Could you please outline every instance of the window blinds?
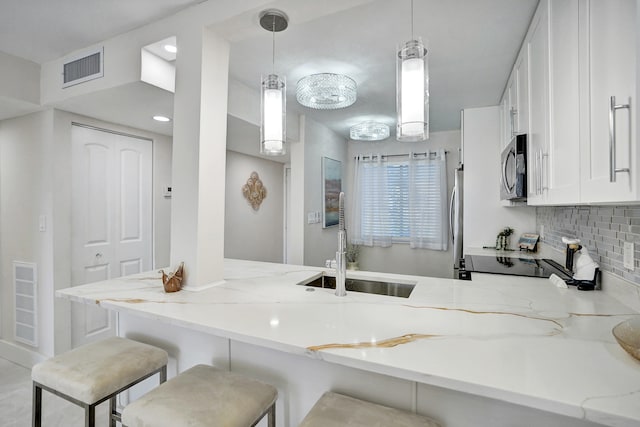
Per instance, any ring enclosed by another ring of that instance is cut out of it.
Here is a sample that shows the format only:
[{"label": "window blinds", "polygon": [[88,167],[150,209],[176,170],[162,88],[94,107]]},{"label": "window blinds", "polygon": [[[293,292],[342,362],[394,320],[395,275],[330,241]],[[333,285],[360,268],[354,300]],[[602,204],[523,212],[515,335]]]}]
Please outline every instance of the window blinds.
[{"label": "window blinds", "polygon": [[356,158],[354,182],[354,218],[351,234],[353,243],[374,246],[389,246],[394,242],[410,243],[411,247],[446,250],[448,241],[446,221],[446,160],[444,149],[432,154],[428,153],[425,157],[410,155],[408,160],[392,161],[378,155]]}]

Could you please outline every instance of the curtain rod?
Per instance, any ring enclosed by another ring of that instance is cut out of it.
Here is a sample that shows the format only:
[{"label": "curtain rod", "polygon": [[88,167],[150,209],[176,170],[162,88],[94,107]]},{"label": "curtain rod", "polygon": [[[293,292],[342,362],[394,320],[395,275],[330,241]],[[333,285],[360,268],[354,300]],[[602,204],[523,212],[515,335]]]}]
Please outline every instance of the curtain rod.
[{"label": "curtain rod", "polygon": [[[385,155],[387,154],[380,155],[381,158],[400,157],[409,157],[411,153],[404,153],[402,154],[391,154]],[[439,153],[436,151],[432,151],[430,152],[413,153],[414,156],[419,156],[436,155]],[[376,157],[378,157],[378,155],[374,155],[369,154],[365,155],[361,155],[361,158],[365,159],[369,158],[370,159]],[[444,151],[445,155],[450,153],[449,152],[449,151]],[[354,156],[354,159],[358,157],[359,156]]]}]

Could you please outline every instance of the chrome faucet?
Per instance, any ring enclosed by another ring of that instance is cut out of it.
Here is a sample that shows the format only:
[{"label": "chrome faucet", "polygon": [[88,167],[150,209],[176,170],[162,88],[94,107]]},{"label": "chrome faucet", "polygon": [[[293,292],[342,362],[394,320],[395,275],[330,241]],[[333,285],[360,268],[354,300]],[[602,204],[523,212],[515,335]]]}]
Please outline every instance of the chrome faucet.
[{"label": "chrome faucet", "polygon": [[336,253],[336,287],[335,296],[346,296],[345,282],[346,276],[346,256],[347,236],[344,217],[344,192],[340,192],[339,197],[339,220],[338,243],[338,250]]}]

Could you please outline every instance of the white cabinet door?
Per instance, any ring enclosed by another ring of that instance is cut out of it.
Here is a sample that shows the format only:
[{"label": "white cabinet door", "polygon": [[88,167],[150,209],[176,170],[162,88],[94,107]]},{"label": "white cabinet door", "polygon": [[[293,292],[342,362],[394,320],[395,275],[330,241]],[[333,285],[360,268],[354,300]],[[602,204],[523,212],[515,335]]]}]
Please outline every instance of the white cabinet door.
[{"label": "white cabinet door", "polygon": [[529,93],[528,58],[527,50],[525,46],[516,62],[515,69],[517,84],[517,97],[515,122],[516,124],[516,132],[519,134],[525,134],[529,132]]},{"label": "white cabinet door", "polygon": [[[581,53],[585,59],[584,66],[586,74],[583,78],[585,89],[581,94],[586,103],[582,107],[583,135],[581,149],[581,201],[585,203],[638,201],[638,156],[635,119],[637,103],[634,98],[636,94],[636,35],[637,29],[636,0],[581,0],[583,26],[581,34],[585,35]],[[613,111],[615,126],[610,136],[611,97],[615,97],[615,105],[630,104],[630,109],[619,108]],[[629,170],[612,174],[613,169]]]},{"label": "white cabinet door", "polygon": [[549,27],[547,1],[542,0],[532,23],[529,38],[527,42],[529,86],[529,123],[528,158],[528,205],[539,205],[544,203],[546,182],[544,174],[544,164],[548,155],[549,125],[548,117],[549,103],[548,93],[549,81],[549,68],[548,64],[549,52]]},{"label": "white cabinet door", "polygon": [[514,69],[510,82],[509,82],[507,90],[509,102],[508,104],[509,122],[508,120],[509,128],[509,141],[515,135],[519,133],[517,121],[518,107],[517,77],[517,73]]},{"label": "white cabinet door", "polygon": [[508,91],[505,91],[505,93],[500,104],[500,143],[499,145],[500,149],[500,153],[505,148],[510,140],[509,108],[508,95]]},{"label": "white cabinet door", "polygon": [[549,41],[549,68],[550,72],[549,89],[549,133],[548,156],[544,157],[543,165],[545,186],[547,186],[545,204],[580,203],[580,161],[579,82],[579,52],[577,48],[579,44],[579,0],[553,0],[548,3],[548,9],[550,36]]}]

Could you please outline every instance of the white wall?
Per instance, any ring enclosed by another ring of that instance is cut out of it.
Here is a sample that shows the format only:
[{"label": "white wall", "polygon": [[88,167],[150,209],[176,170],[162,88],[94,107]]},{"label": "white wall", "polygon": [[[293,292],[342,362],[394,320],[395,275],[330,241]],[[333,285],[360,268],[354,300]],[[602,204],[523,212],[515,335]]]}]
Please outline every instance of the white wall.
[{"label": "white wall", "polygon": [[[283,263],[283,223],[284,207],[283,193],[284,185],[283,164],[227,150],[226,167],[225,215],[225,232],[224,253],[226,258],[233,258],[249,260]],[[260,206],[259,210],[255,211],[244,197],[242,189],[253,171],[257,172],[267,191],[267,195]]]},{"label": "white wall", "polygon": [[[2,304],[2,341],[10,344],[0,349],[8,351],[14,356],[25,357],[24,364],[38,360],[22,350],[32,348],[22,344],[17,344],[14,340],[14,296],[12,269],[12,261],[34,262],[37,266],[39,332],[38,337],[40,353],[50,354],[53,350],[53,329],[51,319],[53,315],[52,301],[53,289],[53,230],[51,226],[53,184],[50,179],[54,165],[51,159],[53,148],[52,126],[54,113],[50,110],[0,122],[0,217],[2,221],[0,225],[0,300]],[[45,215],[49,226],[45,232],[38,232],[39,215]]]},{"label": "white wall", "polygon": [[[309,212],[322,212],[322,157],[328,157],[342,162],[344,180],[346,170],[345,165],[347,150],[346,140],[324,126],[307,117],[304,121],[304,197],[305,215]],[[325,259],[334,259],[337,248],[337,227],[322,229],[322,223],[304,224],[304,264],[312,266],[325,266]]]},{"label": "white wall", "polygon": [[[440,251],[424,249],[411,249],[409,244],[395,244],[389,248],[373,247],[362,247],[359,259],[359,267],[363,270],[416,275],[451,278],[453,271],[452,249],[449,245],[448,251]],[[449,200],[454,180],[454,170],[459,161],[460,131],[449,131],[445,132],[431,132],[428,142],[400,143],[392,139],[375,143],[349,141],[347,180],[349,191],[353,188],[354,163],[353,158],[358,154],[380,153],[385,154],[405,154],[411,151],[418,152],[443,148],[447,151],[447,200]],[[346,214],[349,219],[352,210],[350,201]]]},{"label": "white wall", "polygon": [[[68,287],[70,283],[71,139],[71,123],[76,122],[154,139],[154,261],[156,267],[168,265],[170,240],[170,199],[163,198],[161,189],[171,183],[171,141],[169,137],[124,127],[61,111],[49,110],[0,122],[0,241],[0,289],[2,305],[2,324],[0,346],[0,355],[28,366],[41,358],[68,349],[70,313],[69,303],[54,297],[55,290]],[[38,270],[39,300],[38,314],[40,326],[39,345],[37,349],[15,342],[13,328],[13,296],[11,264],[13,260],[36,262]],[[47,228],[44,233],[38,230],[40,214],[46,217]]]},{"label": "white wall", "polygon": [[528,232],[535,232],[536,228],[535,207],[506,207],[501,205],[499,189],[500,177],[500,151],[499,142],[500,129],[499,106],[468,109],[464,109],[464,220],[464,248],[495,246],[496,236],[503,229],[508,226],[514,229],[510,247],[514,247],[520,234]]},{"label": "white wall", "polygon": [[0,80],[0,98],[7,98],[34,104],[39,104],[40,100],[40,66],[32,62],[0,51],[0,75],[3,77]]}]

